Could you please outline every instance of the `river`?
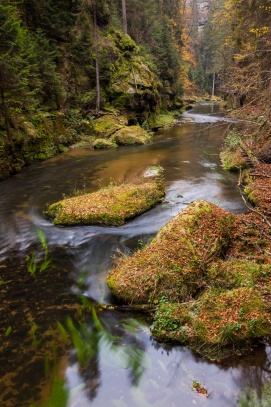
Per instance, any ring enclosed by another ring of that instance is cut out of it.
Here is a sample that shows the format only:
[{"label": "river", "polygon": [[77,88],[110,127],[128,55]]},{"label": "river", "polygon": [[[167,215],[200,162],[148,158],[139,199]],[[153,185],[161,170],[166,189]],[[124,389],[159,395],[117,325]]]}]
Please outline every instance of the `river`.
[{"label": "river", "polygon": [[[66,288],[75,295],[82,295],[93,303],[116,304],[107,288],[105,281],[108,271],[112,266],[112,257],[119,251],[128,254],[151,239],[164,224],[181,211],[191,202],[198,199],[206,199],[234,213],[242,213],[246,209],[236,186],[237,180],[236,176],[222,169],[219,156],[224,133],[231,124],[230,120],[223,119],[217,106],[203,104],[184,114],[174,127],[156,132],[150,145],[127,147],[104,151],[94,151],[89,148],[74,148],[59,156],[24,169],[20,174],[1,182],[0,211],[0,260],[5,261],[15,250],[24,259],[28,249],[37,243],[37,230],[43,230],[53,262],[65,252],[64,261],[74,284]],[[80,366],[74,349],[70,349],[69,355],[58,359],[56,363],[64,379],[68,401],[56,406],[79,407],[114,407],[170,407],[187,406],[236,407],[239,392],[249,384],[259,388],[269,377],[271,356],[269,344],[262,345],[252,354],[230,363],[211,363],[201,358],[186,347],[163,345],[152,339],[149,328],[150,322],[141,316],[128,312],[107,309],[96,313],[104,328],[97,336],[97,323],[89,316],[81,337],[90,344],[90,356],[84,369]],[[147,166],[159,165],[163,167],[166,186],[166,198],[163,203],[121,227],[78,226],[74,227],[56,227],[43,213],[48,205],[78,191],[91,192],[111,182],[126,182],[142,175]],[[208,391],[208,399],[192,390],[193,380],[199,381]],[[50,385],[44,383],[42,395],[35,396],[37,407],[50,395]],[[12,405],[6,397],[4,407]],[[84,281],[82,286],[76,283],[81,277]],[[35,372],[42,378],[43,372]]]}]

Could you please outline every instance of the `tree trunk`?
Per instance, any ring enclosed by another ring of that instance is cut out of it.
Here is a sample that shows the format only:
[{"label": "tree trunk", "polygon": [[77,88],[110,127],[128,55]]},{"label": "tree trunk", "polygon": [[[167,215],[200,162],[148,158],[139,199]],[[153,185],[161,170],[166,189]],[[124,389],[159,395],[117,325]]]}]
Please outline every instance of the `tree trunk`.
[{"label": "tree trunk", "polygon": [[96,1],[94,1],[94,36],[95,48],[95,52],[96,80],[96,113],[100,112],[101,105],[100,88],[100,84],[99,65],[99,50],[98,35],[97,20],[97,16]]},{"label": "tree trunk", "polygon": [[8,114],[5,102],[4,92],[2,88],[1,91],[1,97],[2,107],[4,119],[5,126],[7,138],[9,139],[10,134],[8,122]]},{"label": "tree trunk", "polygon": [[213,76],[212,87],[212,97],[214,97],[215,93],[215,72],[213,72]]},{"label": "tree trunk", "polygon": [[127,33],[127,21],[126,4],[126,0],[122,0],[122,10],[123,26],[123,30],[126,35]]}]

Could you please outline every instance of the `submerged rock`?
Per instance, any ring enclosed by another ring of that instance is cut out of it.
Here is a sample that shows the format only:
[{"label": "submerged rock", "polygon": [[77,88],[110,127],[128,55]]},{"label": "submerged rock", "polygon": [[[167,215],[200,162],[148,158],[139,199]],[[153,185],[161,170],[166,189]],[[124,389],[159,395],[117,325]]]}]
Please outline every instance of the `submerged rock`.
[{"label": "submerged rock", "polygon": [[159,202],[163,200],[165,193],[164,189],[159,181],[137,184],[127,184],[116,186],[111,185],[96,192],[62,200],[49,206],[47,213],[50,216],[54,217],[54,224],[67,225],[77,225],[81,224],[85,225],[94,224],[117,226],[124,224],[128,220],[146,211]]}]

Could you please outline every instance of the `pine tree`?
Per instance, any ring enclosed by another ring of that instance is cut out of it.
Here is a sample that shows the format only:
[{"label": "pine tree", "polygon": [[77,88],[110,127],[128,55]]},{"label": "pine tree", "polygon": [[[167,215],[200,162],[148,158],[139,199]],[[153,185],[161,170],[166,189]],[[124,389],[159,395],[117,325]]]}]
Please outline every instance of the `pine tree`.
[{"label": "pine tree", "polygon": [[0,5],[0,89],[1,101],[6,133],[8,137],[10,136],[9,123],[9,108],[8,106],[10,95],[17,93],[22,90],[25,86],[22,75],[18,68],[21,62],[20,51],[21,53],[21,40],[24,35],[24,33],[21,28],[15,12],[15,9],[7,4],[7,2],[2,2]]}]

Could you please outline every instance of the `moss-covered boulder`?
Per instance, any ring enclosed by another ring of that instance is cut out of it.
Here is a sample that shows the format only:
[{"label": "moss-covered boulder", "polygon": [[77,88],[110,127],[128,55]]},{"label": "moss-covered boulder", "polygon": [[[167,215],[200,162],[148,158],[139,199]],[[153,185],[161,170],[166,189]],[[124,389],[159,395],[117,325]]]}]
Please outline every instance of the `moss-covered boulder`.
[{"label": "moss-covered boulder", "polygon": [[230,130],[227,135],[225,139],[223,149],[220,156],[224,170],[231,170],[236,171],[247,167],[246,158],[245,159],[244,149],[242,143],[242,134],[235,128]]},{"label": "moss-covered boulder", "polygon": [[188,344],[202,354],[214,359],[231,355],[234,353],[240,353],[251,346],[251,342],[256,338],[260,338],[271,333],[271,320],[269,315],[266,311],[266,307],[259,292],[251,287],[242,287],[240,288],[226,291],[216,290],[212,290],[207,292],[199,298],[199,300],[184,304],[161,304],[155,316],[153,324],[151,328],[153,334],[156,339],[177,341],[183,344]]},{"label": "moss-covered boulder", "polygon": [[172,112],[170,112],[162,114],[156,115],[152,115],[148,120],[149,125],[151,129],[156,130],[160,129],[161,128],[165,128],[170,127],[174,125],[176,121],[176,118],[180,113],[176,111]]},{"label": "moss-covered boulder", "polygon": [[245,159],[240,148],[235,149],[237,150],[228,149],[230,148],[225,148],[220,154],[221,162],[222,160],[222,165],[225,170],[233,171],[237,171],[241,169],[246,168],[247,164]]},{"label": "moss-covered boulder", "polygon": [[165,226],[161,230],[149,246],[143,250],[137,252],[129,258],[123,258],[115,269],[111,271],[107,279],[108,286],[115,295],[124,302],[136,304],[158,303],[162,298],[172,302],[187,301],[204,287],[204,280],[209,262],[219,258],[226,249],[229,241],[234,219],[232,215],[217,206],[206,201],[197,201],[187,207],[185,211],[175,217]]},{"label": "moss-covered boulder", "polygon": [[153,182],[138,184],[129,184],[117,186],[110,186],[93,193],[78,196],[60,201],[49,206],[47,213],[50,216],[54,217],[54,224],[67,225],[81,225],[97,224],[117,226],[124,224],[128,220],[146,211],[159,202],[163,200],[165,192],[160,182],[153,181]]},{"label": "moss-covered boulder", "polygon": [[108,138],[114,134],[117,131],[128,125],[128,122],[126,117],[124,116],[120,116],[108,114],[106,114],[97,119],[96,118],[93,122],[93,128],[94,136],[98,138]]},{"label": "moss-covered boulder", "polygon": [[[150,136],[148,132],[144,129],[138,125],[128,126],[128,121],[126,116],[120,116],[108,114],[109,115],[104,115],[93,122],[93,133],[96,138],[93,144],[93,148],[109,148],[113,147],[117,145],[135,145],[144,144],[150,140]],[[106,140],[103,143],[102,140]]]},{"label": "moss-covered boulder", "polygon": [[117,144],[109,140],[105,139],[96,139],[92,144],[93,148],[98,150],[99,149],[105,149],[116,148],[117,146]]},{"label": "moss-covered boulder", "polygon": [[148,132],[141,127],[139,126],[131,126],[127,127],[124,127],[116,132],[112,138],[110,139],[113,141],[117,144],[120,145],[135,145],[146,144],[150,139]]},{"label": "moss-covered boulder", "polygon": [[250,261],[246,259],[232,259],[225,261],[218,261],[211,265],[207,274],[209,284],[213,287],[228,289],[247,287],[257,287],[260,292],[264,290],[270,291],[271,287],[271,264],[259,264],[254,261]]}]

